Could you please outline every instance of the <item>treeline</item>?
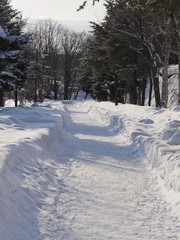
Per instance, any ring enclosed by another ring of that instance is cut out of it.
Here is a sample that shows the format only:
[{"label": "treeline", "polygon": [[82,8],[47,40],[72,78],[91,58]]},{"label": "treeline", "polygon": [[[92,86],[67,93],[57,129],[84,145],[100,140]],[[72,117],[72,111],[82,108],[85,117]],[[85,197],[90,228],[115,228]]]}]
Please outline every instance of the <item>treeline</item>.
[{"label": "treeline", "polygon": [[[104,101],[108,100],[117,103],[115,104],[128,102],[134,104],[144,105],[148,89],[149,106],[150,104],[153,90],[157,107],[167,107],[168,97],[168,65],[171,63],[180,64],[180,0],[103,0],[107,11],[104,20],[99,24],[91,22],[91,33],[78,33],[63,26],[59,23],[52,20],[42,20],[29,24],[26,20],[22,18],[21,13],[13,8],[10,0],[2,0],[0,4],[0,106],[4,106],[4,99],[10,97],[15,99],[15,105],[16,107],[23,89],[25,93],[24,97],[35,102],[44,100],[39,95],[48,96],[53,92],[53,98],[70,99],[74,90],[82,90],[99,101]],[[180,79],[177,93],[180,97]],[[159,81],[159,76],[162,76],[162,85]],[[84,9],[87,1],[79,9]],[[93,3],[98,2],[98,0],[93,0]]]},{"label": "treeline", "polygon": [[[80,80],[80,84],[83,90],[91,94],[96,100],[108,100],[113,101],[117,104],[119,102],[123,103],[128,102],[135,104],[144,105],[145,99],[145,91],[149,85],[149,103],[147,104],[151,105],[151,99],[153,89],[154,91],[156,107],[167,107],[168,97],[168,64],[173,63],[180,64],[180,0],[106,0],[104,2],[106,9],[106,15],[103,21],[99,24],[95,23],[91,23],[92,29],[92,33],[86,41],[86,45],[81,62],[81,66],[79,74]],[[162,83],[160,86],[159,79],[160,74],[162,77]],[[177,94],[180,94],[180,79],[179,82],[179,88]],[[85,5],[85,3],[81,7],[82,9]]]},{"label": "treeline", "polygon": [[86,37],[86,33],[78,33],[63,26],[59,23],[50,19],[40,20],[33,23],[29,23],[24,19],[22,18],[21,13],[13,8],[10,0],[2,0],[0,4],[0,106],[4,106],[5,99],[12,98],[15,100],[15,106],[17,106],[21,97],[35,102],[44,100],[39,98],[39,95],[47,96],[50,93],[54,93],[53,98],[57,99],[59,94],[62,94],[63,99],[69,99],[72,93],[74,85],[77,85],[77,71],[80,61],[80,57],[83,50],[83,45]]},{"label": "treeline", "polygon": [[[54,99],[57,99],[58,94],[62,94],[62,98],[66,100],[70,98],[71,94],[71,89],[76,85],[77,79],[77,71],[79,64],[79,60],[82,53],[83,49],[82,47],[86,37],[86,33],[78,33],[72,30],[68,29],[61,24],[57,22],[50,19],[46,19],[35,22],[28,27],[29,34],[32,36],[32,40],[30,46],[31,47],[32,59],[35,59],[35,72],[38,72],[38,76],[34,73],[36,88],[41,88],[47,92],[51,91],[54,92]],[[33,64],[31,64],[32,70],[34,69]],[[31,78],[33,81],[33,73]],[[29,81],[30,86],[31,81]]]}]

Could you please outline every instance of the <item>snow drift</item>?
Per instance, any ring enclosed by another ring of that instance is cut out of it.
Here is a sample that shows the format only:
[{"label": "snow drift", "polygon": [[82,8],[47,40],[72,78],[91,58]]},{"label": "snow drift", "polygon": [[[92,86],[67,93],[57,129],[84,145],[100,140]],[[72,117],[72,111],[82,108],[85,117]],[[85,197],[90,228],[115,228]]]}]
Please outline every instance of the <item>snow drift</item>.
[{"label": "snow drift", "polygon": [[33,226],[38,222],[36,214],[38,210],[38,203],[45,193],[46,184],[52,180],[51,176],[43,177],[48,181],[42,183],[41,187],[34,185],[34,180],[30,178],[28,183],[24,181],[24,171],[35,172],[39,178],[41,174],[41,169],[38,169],[38,162],[40,158],[47,159],[46,150],[51,144],[51,153],[55,152],[57,148],[55,144],[62,127],[62,118],[58,111],[50,109],[47,105],[35,108],[30,107],[20,108],[5,108],[0,110],[1,139],[0,146],[1,150],[0,157],[0,180],[1,184],[0,189],[0,231],[1,239],[28,239],[35,239],[37,232],[33,231]]}]

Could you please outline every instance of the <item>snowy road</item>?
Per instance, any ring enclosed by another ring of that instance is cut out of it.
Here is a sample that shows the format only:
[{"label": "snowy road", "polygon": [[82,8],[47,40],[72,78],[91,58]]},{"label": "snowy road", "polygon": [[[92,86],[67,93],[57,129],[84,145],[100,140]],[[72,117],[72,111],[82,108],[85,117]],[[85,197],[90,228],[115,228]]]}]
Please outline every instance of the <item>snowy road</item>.
[{"label": "snowy road", "polygon": [[[172,215],[168,206],[156,189],[150,179],[143,160],[142,150],[133,144],[129,145],[129,140],[123,132],[117,135],[111,129],[94,119],[76,105],[70,104],[65,104],[64,123],[65,131],[63,137],[58,138],[60,142],[52,143],[51,152],[47,150],[43,153],[44,159],[39,158],[36,168],[41,168],[42,178],[37,178],[37,172],[30,169],[31,173],[30,179],[34,179],[36,188],[41,188],[44,184],[41,183],[46,178],[47,182],[46,187],[39,203],[38,226],[34,226],[36,229],[36,239],[69,240],[106,240],[110,239],[119,240],[150,240],[155,240],[180,239],[179,229],[176,225],[176,217]],[[56,150],[52,155],[53,149]]]}]

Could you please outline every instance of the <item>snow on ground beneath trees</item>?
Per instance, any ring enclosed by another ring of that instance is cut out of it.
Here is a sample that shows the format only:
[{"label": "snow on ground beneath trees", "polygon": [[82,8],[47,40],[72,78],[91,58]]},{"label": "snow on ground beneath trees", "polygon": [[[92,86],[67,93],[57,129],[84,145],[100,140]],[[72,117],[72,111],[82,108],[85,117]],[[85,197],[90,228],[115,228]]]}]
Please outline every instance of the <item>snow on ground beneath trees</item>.
[{"label": "snow on ground beneath trees", "polygon": [[[97,120],[98,128],[94,126],[92,134],[98,141],[102,141],[104,132],[101,133],[101,139],[96,132],[103,125],[102,131],[106,128],[111,136],[116,136],[111,141],[124,142],[130,146],[127,161],[129,158],[134,159],[134,164],[139,164],[137,157],[142,160],[152,181],[160,192],[165,196],[167,203],[166,210],[172,212],[176,229],[175,235],[162,238],[160,232],[156,235],[149,235],[146,239],[178,239],[180,228],[180,107],[175,106],[170,109],[159,109],[152,107],[141,107],[128,104],[115,106],[109,102],[96,102],[92,100],[85,101],[48,101],[42,104],[32,105],[27,105],[23,107],[14,108],[11,101],[6,101],[6,107],[0,109],[0,130],[1,134],[0,151],[0,239],[12,240],[31,239],[62,239],[75,240],[126,239],[145,239],[141,230],[137,236],[132,237],[129,228],[124,228],[122,238],[118,236],[118,227],[112,224],[115,228],[109,229],[109,224],[114,219],[106,219],[104,214],[104,228],[100,234],[95,223],[89,220],[91,215],[96,217],[100,221],[109,205],[104,209],[99,205],[97,207],[102,215],[95,215],[97,210],[93,208],[93,213],[88,212],[87,216],[79,215],[80,203],[84,206],[84,211],[90,204],[90,200],[96,204],[101,204],[97,201],[103,193],[106,197],[115,206],[118,200],[117,195],[118,186],[116,180],[116,168],[114,168],[114,177],[107,171],[108,163],[107,157],[99,160],[99,164],[103,161],[107,161],[103,173],[98,170],[90,172],[88,166],[82,163],[72,165],[76,154],[71,141],[71,132],[79,131],[77,137],[82,138],[76,142],[76,150],[79,144],[87,150],[88,146],[83,144],[82,132],[91,131],[86,125],[72,125],[68,115],[68,111],[79,121],[77,113],[81,110],[93,119],[92,124]],[[77,230],[85,231],[81,224],[88,219],[89,223],[94,224],[94,237],[89,235],[92,229],[88,225],[83,237],[71,235],[72,228],[66,226],[71,222]],[[125,158],[127,154],[123,153],[123,146],[117,147],[113,146],[104,150],[108,156],[115,155]],[[91,161],[103,151],[100,146],[91,153],[80,153]],[[93,179],[100,179],[101,174],[106,174],[106,181],[102,189],[99,183],[92,183]],[[80,188],[83,199],[77,200],[78,196],[73,192]],[[60,205],[56,208],[53,206],[57,203],[64,205],[63,213],[59,213]],[[128,181],[130,186],[132,180],[128,179],[127,183],[120,183],[126,192]],[[95,189],[81,189],[83,185],[88,184]],[[134,208],[131,199],[127,199],[132,205],[132,214],[139,210]],[[85,139],[93,147],[93,143],[88,134]],[[113,182],[116,187],[114,191],[107,186]],[[95,195],[95,199],[87,199],[92,191]],[[124,221],[128,221],[129,217],[124,211]],[[168,224],[169,219],[164,217],[163,225]],[[112,160],[111,166],[116,166],[118,161]],[[148,223],[151,213],[147,212],[146,220]],[[147,196],[142,192],[144,200],[155,195]],[[122,171],[122,179],[126,182],[125,173]],[[81,115],[81,122],[86,121],[87,116],[83,119]],[[120,214],[118,205],[116,215]],[[65,179],[70,187],[66,188]],[[69,125],[69,130],[65,129],[65,125]],[[156,206],[155,215],[160,206]],[[75,194],[70,197],[70,190]],[[156,219],[152,219],[151,227]],[[82,156],[77,156],[79,162]],[[104,189],[112,194],[105,193]],[[144,224],[139,221],[140,227]],[[103,231],[106,236],[100,235]],[[73,111],[73,105],[77,110]],[[109,146],[105,142],[103,146]],[[51,232],[47,231],[51,226]],[[58,224],[59,230],[55,229]],[[77,181],[81,179],[81,184]],[[110,138],[106,136],[109,142]],[[120,206],[124,206],[122,202]],[[138,206],[142,204],[143,200]]]}]

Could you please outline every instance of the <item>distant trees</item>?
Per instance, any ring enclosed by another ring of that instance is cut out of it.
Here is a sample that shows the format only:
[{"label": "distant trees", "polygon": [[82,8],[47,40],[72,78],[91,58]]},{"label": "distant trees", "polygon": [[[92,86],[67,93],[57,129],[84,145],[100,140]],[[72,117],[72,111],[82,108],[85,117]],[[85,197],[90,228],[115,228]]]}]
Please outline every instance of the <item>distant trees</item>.
[{"label": "distant trees", "polygon": [[4,106],[4,102],[3,99],[4,95],[4,91],[16,90],[21,87],[22,87],[25,81],[26,77],[26,71],[25,71],[27,64],[23,55],[25,52],[24,46],[27,44],[28,38],[27,36],[23,34],[22,30],[25,24],[25,22],[22,18],[18,11],[14,10],[10,4],[10,0],[2,0],[0,4],[0,52],[1,50],[0,59],[0,106]]},{"label": "distant trees", "polygon": [[[91,77],[91,87],[89,86],[95,98],[99,99],[99,94],[106,94],[106,98],[115,101],[115,95],[119,102],[124,102],[128,95],[130,103],[143,105],[145,98],[145,90],[148,83],[149,87],[149,106],[151,102],[152,86],[154,91],[156,107],[167,107],[168,95],[168,66],[170,57],[172,53],[179,55],[180,51],[179,47],[180,31],[180,2],[176,0],[152,0],[145,0],[141,1],[137,0],[132,1],[128,0],[115,0],[111,1],[108,0],[104,1],[107,12],[104,21],[100,24],[92,23],[92,35],[90,49],[86,51],[85,55],[82,59],[82,66],[84,66],[83,61],[89,59],[89,64],[86,63],[87,71]],[[159,75],[162,68],[162,91],[160,91]],[[91,60],[96,55],[96,60],[95,67]],[[95,84],[98,88],[99,92],[97,93],[94,88]],[[83,74],[81,80],[81,85],[83,85]],[[82,7],[86,5],[86,0]],[[112,93],[114,90],[114,96]]]},{"label": "distant trees", "polygon": [[29,25],[26,35],[23,32],[23,28],[26,23],[22,18],[19,12],[13,9],[8,0],[3,0],[0,4],[0,52],[1,50],[0,59],[0,106],[4,106],[4,92],[9,93],[14,91],[15,102],[15,106],[17,106],[18,98],[18,90],[22,88],[28,79],[28,84],[25,85],[28,93],[28,98],[33,99],[36,103],[37,99],[38,91],[54,92],[54,99],[57,99],[57,95],[59,90],[59,83],[61,80],[62,95],[64,95],[64,99],[69,99],[71,95],[73,87],[76,85],[77,69],[82,50],[81,46],[85,37],[85,33],[77,33],[67,29],[57,22],[50,19],[41,20]]},{"label": "distant trees", "polygon": [[76,32],[65,29],[62,33],[62,38],[60,42],[62,49],[63,53],[62,56],[62,60],[64,67],[64,98],[65,100],[69,99],[70,95],[71,95],[69,90],[68,90],[71,85],[72,88],[75,84],[76,80],[77,69],[79,65],[79,59],[81,55],[82,51],[82,47],[85,36],[85,34],[83,33],[76,33]]},{"label": "distant trees", "polygon": [[55,97],[57,100],[57,91],[58,89],[57,82],[61,81],[64,85],[64,99],[69,99],[71,93],[70,89],[74,86],[76,79],[76,73],[82,49],[81,47],[83,43],[85,37],[85,33],[77,33],[73,31],[66,28],[59,23],[50,19],[42,20],[38,21],[30,27],[29,32],[31,33],[33,41],[31,47],[35,57],[36,53],[41,57],[45,52],[46,56],[46,63],[49,67],[50,71],[50,78],[54,78],[54,89],[52,89],[55,93]]},{"label": "distant trees", "polygon": [[[59,24],[49,19],[37,21],[29,26],[28,31],[32,38],[31,45],[30,43],[31,51],[31,57],[30,55],[31,67],[29,77],[29,84],[31,87],[30,92],[33,96],[35,103],[37,100],[37,90],[40,89],[47,91],[49,90],[49,86],[56,81],[57,71],[59,59],[59,46],[60,36],[62,28],[61,24]],[[56,89],[50,89],[55,92],[56,92]]]}]

